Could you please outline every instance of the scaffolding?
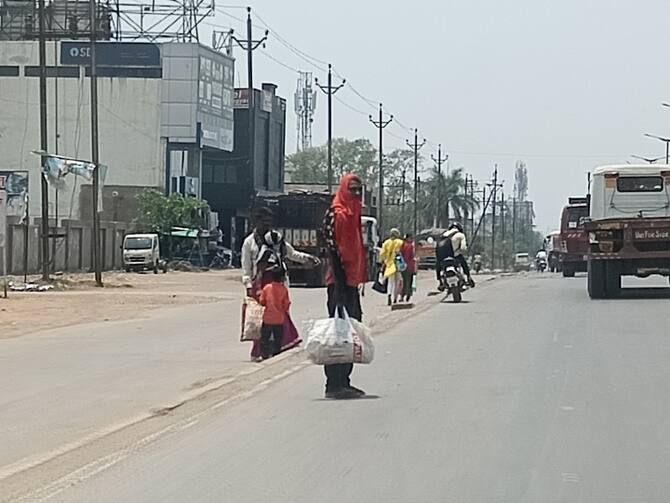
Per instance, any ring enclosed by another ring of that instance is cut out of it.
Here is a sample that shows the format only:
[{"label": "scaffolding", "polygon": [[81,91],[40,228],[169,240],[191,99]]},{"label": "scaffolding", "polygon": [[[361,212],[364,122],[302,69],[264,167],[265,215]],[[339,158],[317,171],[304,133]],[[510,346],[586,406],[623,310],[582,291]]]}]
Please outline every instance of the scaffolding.
[{"label": "scaffolding", "polygon": [[[115,0],[103,0],[97,2],[97,13],[96,20],[98,40],[141,40],[155,42],[199,42],[199,27],[204,19],[215,14],[214,0],[165,0],[146,3]],[[89,0],[45,0],[45,37],[50,40],[67,39],[90,38]],[[37,0],[0,0],[0,40],[32,40],[38,38],[39,12]]]}]

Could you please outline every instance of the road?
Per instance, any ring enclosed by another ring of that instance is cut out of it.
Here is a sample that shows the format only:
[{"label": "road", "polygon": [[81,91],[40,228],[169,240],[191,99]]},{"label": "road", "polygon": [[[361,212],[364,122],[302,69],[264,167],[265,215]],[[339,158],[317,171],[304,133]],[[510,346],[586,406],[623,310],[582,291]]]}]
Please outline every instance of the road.
[{"label": "road", "polygon": [[342,501],[389,502],[665,502],[670,491],[670,406],[666,398],[670,391],[670,344],[667,338],[667,290],[656,290],[650,295],[637,292],[621,300],[588,301],[584,279],[531,274],[525,277],[501,279],[467,293],[462,305],[440,304],[399,323],[377,338],[377,358],[372,366],[356,366],[354,383],[372,394],[367,400],[329,401],[322,398],[323,378],[319,367],[299,365],[231,403],[219,402],[191,416],[174,416],[175,425],[109,452],[100,452],[96,460],[54,481],[41,480],[23,501],[82,502],[338,502]]}]

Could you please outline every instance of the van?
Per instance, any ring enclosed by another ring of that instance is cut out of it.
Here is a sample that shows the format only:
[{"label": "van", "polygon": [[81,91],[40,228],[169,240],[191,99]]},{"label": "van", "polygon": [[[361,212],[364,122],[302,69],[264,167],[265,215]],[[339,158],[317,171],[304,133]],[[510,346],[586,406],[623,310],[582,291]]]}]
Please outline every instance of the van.
[{"label": "van", "polygon": [[160,249],[159,238],[157,234],[129,234],[125,236],[122,249],[123,251],[123,261],[125,272],[151,270],[157,274],[160,267],[166,273],[166,267],[160,258]]}]

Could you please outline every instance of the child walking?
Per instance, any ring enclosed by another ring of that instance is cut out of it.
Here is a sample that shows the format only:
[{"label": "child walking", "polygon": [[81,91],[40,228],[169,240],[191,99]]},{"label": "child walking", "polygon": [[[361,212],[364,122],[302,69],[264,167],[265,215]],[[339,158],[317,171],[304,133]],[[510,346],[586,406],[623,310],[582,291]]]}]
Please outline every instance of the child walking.
[{"label": "child walking", "polygon": [[284,268],[280,266],[275,266],[271,271],[272,281],[263,287],[260,296],[260,304],[265,307],[263,315],[263,322],[261,332],[261,358],[266,359],[281,353],[283,334],[283,325],[290,306],[288,290],[284,284]]}]

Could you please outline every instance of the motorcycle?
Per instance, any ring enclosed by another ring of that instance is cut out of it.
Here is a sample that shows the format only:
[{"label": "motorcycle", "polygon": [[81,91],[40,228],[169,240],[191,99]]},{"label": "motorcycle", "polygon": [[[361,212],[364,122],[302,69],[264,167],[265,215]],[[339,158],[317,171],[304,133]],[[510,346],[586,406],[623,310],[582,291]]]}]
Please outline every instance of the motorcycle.
[{"label": "motorcycle", "polygon": [[547,260],[545,259],[538,259],[536,262],[536,268],[539,272],[543,272],[546,270],[547,266]]},{"label": "motorcycle", "polygon": [[454,302],[455,303],[460,303],[462,299],[462,292],[467,289],[467,282],[460,269],[457,265],[456,261],[452,256],[443,260],[440,276],[440,285],[439,290],[447,293],[445,299],[451,294]]}]

